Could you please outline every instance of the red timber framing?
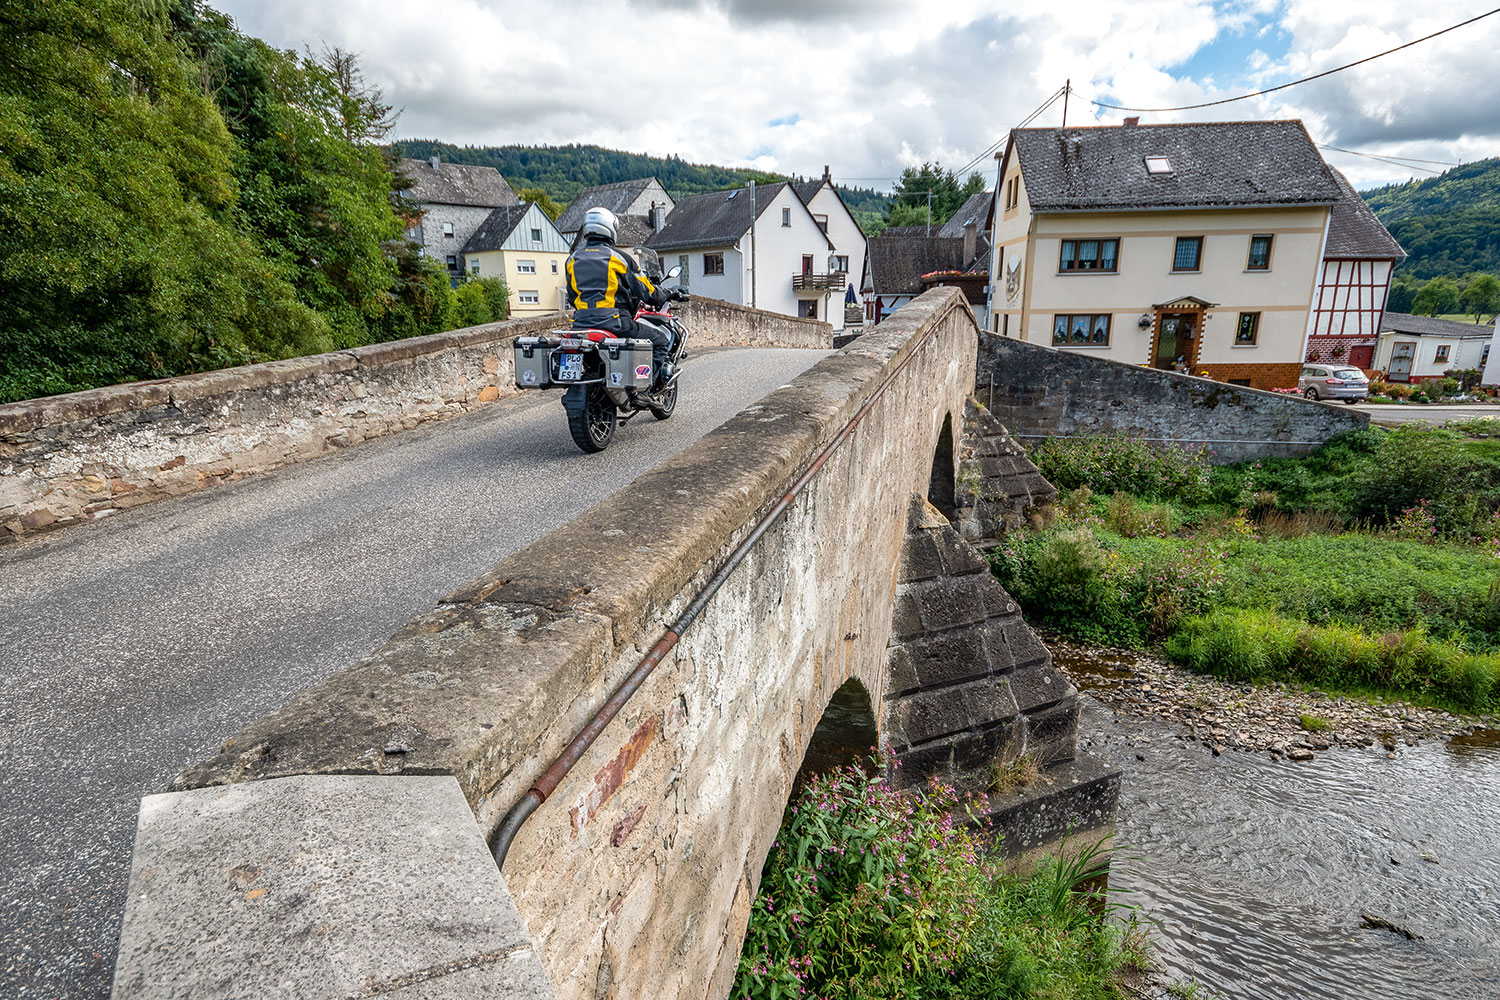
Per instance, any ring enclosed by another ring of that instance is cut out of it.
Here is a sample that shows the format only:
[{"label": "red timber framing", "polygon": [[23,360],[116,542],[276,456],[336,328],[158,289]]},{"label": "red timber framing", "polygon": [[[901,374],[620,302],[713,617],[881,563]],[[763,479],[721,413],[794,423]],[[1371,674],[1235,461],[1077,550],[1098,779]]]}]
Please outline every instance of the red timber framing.
[{"label": "red timber framing", "polygon": [[1364,367],[1372,364],[1388,292],[1394,262],[1386,259],[1325,259],[1314,306],[1306,360],[1328,362],[1346,360]]}]

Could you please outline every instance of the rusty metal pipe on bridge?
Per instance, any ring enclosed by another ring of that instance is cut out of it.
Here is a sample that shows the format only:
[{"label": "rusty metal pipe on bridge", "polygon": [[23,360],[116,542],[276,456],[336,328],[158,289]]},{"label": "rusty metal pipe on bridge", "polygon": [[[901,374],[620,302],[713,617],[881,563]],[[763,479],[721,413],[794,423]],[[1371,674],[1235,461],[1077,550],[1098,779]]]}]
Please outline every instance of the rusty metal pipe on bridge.
[{"label": "rusty metal pipe on bridge", "polygon": [[589,721],[502,819],[491,842],[491,851],[498,868],[502,868],[511,845],[524,823],[547,799],[674,646],[763,535],[789,509],[793,501],[849,437],[876,402],[957,305],[951,305],[933,319],[929,329],[855,413],[837,436],[829,442],[781,499],[758,522],[748,536],[740,542],[717,571]]}]

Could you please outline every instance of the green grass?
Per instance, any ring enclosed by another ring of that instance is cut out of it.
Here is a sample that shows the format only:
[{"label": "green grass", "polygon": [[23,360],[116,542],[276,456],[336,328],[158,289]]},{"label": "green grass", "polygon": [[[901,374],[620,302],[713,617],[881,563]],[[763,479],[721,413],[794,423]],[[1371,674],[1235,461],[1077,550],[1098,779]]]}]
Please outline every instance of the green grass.
[{"label": "green grass", "polygon": [[1331,724],[1329,719],[1319,716],[1302,712],[1299,717],[1299,725],[1306,731],[1316,733],[1326,731]]}]

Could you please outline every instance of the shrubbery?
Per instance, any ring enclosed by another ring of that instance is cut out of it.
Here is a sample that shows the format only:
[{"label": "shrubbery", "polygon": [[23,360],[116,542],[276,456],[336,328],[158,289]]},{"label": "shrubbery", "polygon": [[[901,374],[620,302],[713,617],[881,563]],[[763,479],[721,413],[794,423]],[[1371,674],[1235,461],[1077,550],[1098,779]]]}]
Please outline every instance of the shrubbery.
[{"label": "shrubbery", "polygon": [[951,788],[934,783],[924,795],[902,794],[856,767],[813,778],[789,807],[767,863],[742,948],[735,997],[861,1000],[992,998],[1116,998],[1115,972],[1140,956],[1127,946],[1126,930],[1099,917],[1103,889],[1088,888],[1103,870],[1093,850],[1068,865],[1052,862],[1026,880],[1006,876],[999,859],[990,855],[975,829],[963,821],[964,805]]},{"label": "shrubbery", "polygon": [[1083,485],[1098,493],[1128,492],[1138,497],[1194,503],[1206,499],[1211,471],[1207,449],[1187,450],[1171,444],[1159,449],[1138,439],[1119,436],[1082,436],[1071,438],[1048,438],[1032,449],[1029,455],[1049,482],[1061,489],[1074,489]]}]

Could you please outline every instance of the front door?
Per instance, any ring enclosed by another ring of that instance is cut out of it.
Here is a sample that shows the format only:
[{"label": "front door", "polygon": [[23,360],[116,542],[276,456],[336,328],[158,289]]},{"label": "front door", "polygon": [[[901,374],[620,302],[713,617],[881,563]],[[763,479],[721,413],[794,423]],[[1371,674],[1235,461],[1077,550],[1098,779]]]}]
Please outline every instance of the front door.
[{"label": "front door", "polygon": [[1159,315],[1155,355],[1152,360],[1152,366],[1159,369],[1189,372],[1196,359],[1195,329],[1197,313],[1167,313]]},{"label": "front door", "polygon": [[814,260],[814,255],[802,255],[802,273],[804,277],[810,276],[813,272]]},{"label": "front door", "polygon": [[1390,380],[1396,382],[1408,382],[1410,376],[1415,346],[1415,342],[1399,342],[1394,345],[1388,373]]},{"label": "front door", "polygon": [[1349,363],[1363,370],[1373,368],[1374,345],[1360,345],[1349,348]]}]

